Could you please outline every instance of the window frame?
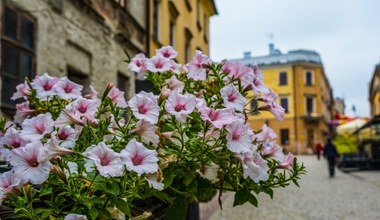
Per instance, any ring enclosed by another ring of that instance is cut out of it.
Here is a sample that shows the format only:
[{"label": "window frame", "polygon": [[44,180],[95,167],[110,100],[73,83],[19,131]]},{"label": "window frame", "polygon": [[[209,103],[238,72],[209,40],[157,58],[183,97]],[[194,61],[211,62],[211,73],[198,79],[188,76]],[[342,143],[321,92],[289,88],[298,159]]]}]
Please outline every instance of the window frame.
[{"label": "window frame", "polygon": [[[306,70],[305,72],[304,70],[304,84],[307,86],[313,86],[315,83],[314,71],[310,70]],[[310,73],[310,83],[308,80],[308,76],[309,74],[307,73]]]},{"label": "window frame", "polygon": [[[288,75],[286,71],[280,71],[278,77],[279,75],[279,81],[278,79],[279,86],[284,86],[288,85]],[[284,77],[286,78],[283,78]],[[284,80],[286,81],[283,81]]]},{"label": "window frame", "polygon": [[[280,96],[279,99],[279,104],[285,109],[285,113],[289,113],[289,97],[285,96]],[[286,107],[284,107],[282,101],[285,100],[286,100]]]},{"label": "window frame", "polygon": [[[280,132],[280,141],[281,145],[289,145],[290,141],[290,130],[287,128],[281,128],[279,134]],[[286,137],[284,137],[284,134],[286,134]]]},{"label": "window frame", "polygon": [[[310,96],[305,96],[305,113],[306,115],[310,115],[311,113],[315,112],[316,108],[315,103],[315,96],[308,95]],[[311,99],[312,110],[311,111],[307,111],[309,110],[308,107],[308,103],[309,105],[308,100]]]},{"label": "window frame", "polygon": [[[36,66],[36,59],[37,37],[37,32],[38,28],[37,23],[35,18],[28,14],[11,5],[6,4],[1,8],[2,12],[1,20],[2,22],[0,37],[1,45],[1,52],[2,56],[1,61],[0,71],[2,82],[2,84],[5,83],[4,77],[11,78],[12,82],[6,82],[16,85],[25,81],[23,77],[27,76],[31,78],[35,78]],[[13,48],[16,53],[16,67],[15,73],[9,73],[5,71],[4,61],[5,47]],[[16,40],[10,37],[5,34],[6,12],[7,10],[13,12],[16,16]],[[23,30],[22,22],[25,20],[29,22],[33,25],[33,32],[31,36],[29,34],[28,36],[32,37],[31,47],[22,43]],[[9,114],[13,114],[15,111],[15,106],[19,101],[6,100],[7,97],[4,97],[3,91],[1,91],[2,95],[1,102],[1,109],[4,113]],[[30,58],[30,68],[27,74],[20,72],[22,71],[21,60],[23,55]]]}]

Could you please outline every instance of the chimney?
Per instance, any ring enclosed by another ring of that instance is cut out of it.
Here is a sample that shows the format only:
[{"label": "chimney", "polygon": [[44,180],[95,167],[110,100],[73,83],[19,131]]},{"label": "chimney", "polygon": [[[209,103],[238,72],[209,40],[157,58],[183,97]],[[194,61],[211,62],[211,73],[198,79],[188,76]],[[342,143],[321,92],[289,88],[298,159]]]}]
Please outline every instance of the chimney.
[{"label": "chimney", "polygon": [[274,45],[275,44],[271,43],[269,45],[269,55],[274,55],[275,54],[275,50]]},{"label": "chimney", "polygon": [[243,53],[244,58],[247,59],[251,58],[251,52],[249,51],[247,51]]}]

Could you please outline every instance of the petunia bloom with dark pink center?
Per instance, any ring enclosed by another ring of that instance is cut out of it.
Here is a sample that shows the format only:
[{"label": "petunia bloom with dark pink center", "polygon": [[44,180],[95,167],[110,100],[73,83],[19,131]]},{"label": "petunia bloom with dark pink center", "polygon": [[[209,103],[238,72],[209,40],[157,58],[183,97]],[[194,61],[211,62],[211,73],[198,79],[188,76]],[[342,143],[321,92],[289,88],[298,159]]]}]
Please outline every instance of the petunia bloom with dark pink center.
[{"label": "petunia bloom with dark pink center", "polygon": [[239,111],[243,111],[246,100],[243,96],[236,88],[233,84],[229,84],[221,89],[220,92],[222,96],[225,107],[229,107],[234,108],[234,109]]},{"label": "petunia bloom with dark pink center", "polygon": [[260,181],[265,181],[269,178],[269,174],[267,172],[269,169],[267,162],[267,161],[262,158],[258,153],[254,152],[247,152],[243,154],[242,153],[241,157],[243,168],[243,175],[245,178],[250,177],[256,184]]},{"label": "petunia bloom with dark pink center", "polygon": [[145,147],[142,143],[138,142],[134,139],[133,139],[131,140],[130,140],[126,147],[120,153],[122,156],[123,163],[125,164],[127,170],[136,172],[139,175],[151,173],[154,173],[158,171],[158,161],[157,152],[154,150],[150,150]]},{"label": "petunia bloom with dark pink center", "polygon": [[37,97],[40,98],[52,97],[53,95],[57,95],[57,93],[55,91],[54,87],[59,80],[59,78],[49,76],[46,72],[44,75],[36,77],[31,83],[31,84],[36,91],[37,93]]},{"label": "petunia bloom with dark pink center", "polygon": [[21,178],[21,183],[31,182],[33,184],[41,184],[46,181],[49,175],[51,163],[46,159],[46,152],[43,145],[40,141],[35,141],[28,144],[24,147],[17,148],[12,150],[10,156],[10,163],[13,167],[14,172]]},{"label": "petunia bloom with dark pink center", "polygon": [[75,99],[79,97],[81,97],[82,93],[83,86],[73,82],[70,80],[65,76],[65,77],[60,78],[56,85],[54,87],[55,92],[59,94],[59,96],[65,99]]},{"label": "petunia bloom with dark pink center", "polygon": [[207,65],[208,65],[212,63],[211,59],[201,52],[202,51],[197,50],[195,55],[190,62],[185,65],[184,68],[187,72],[187,77],[191,79],[198,80],[202,80],[202,81],[206,79],[206,69],[202,66]]},{"label": "petunia bloom with dark pink center", "polygon": [[52,132],[54,128],[54,126],[53,128],[54,122],[50,113],[49,112],[45,114],[41,114],[29,119],[25,119],[22,125],[23,131],[22,129],[20,133],[23,139],[31,141],[38,140],[42,139],[45,135]]},{"label": "petunia bloom with dark pink center", "polygon": [[88,158],[86,161],[87,166],[93,164],[94,164],[96,168],[99,172],[99,174],[105,177],[111,177],[122,176],[124,171],[124,167],[121,161],[120,154],[114,151],[108,146],[103,142],[101,142],[96,145],[90,146],[92,147],[87,148],[85,152],[83,152],[83,155]]},{"label": "petunia bloom with dark pink center", "polygon": [[214,126],[219,129],[223,127],[223,126],[231,123],[235,121],[234,112],[232,108],[215,109],[203,106],[200,106],[198,109],[201,114],[201,118],[206,121],[208,121]]},{"label": "petunia bloom with dark pink center", "polygon": [[177,50],[176,52],[172,46],[164,46],[159,49],[156,49],[156,54],[158,55],[169,59],[173,59],[177,57],[178,54]]},{"label": "petunia bloom with dark pink center", "polygon": [[131,109],[133,114],[136,118],[141,120],[145,120],[153,124],[157,124],[158,120],[159,112],[160,109],[158,105],[158,96],[153,95],[153,93],[147,93],[143,91],[134,96],[129,100],[128,105]]},{"label": "petunia bloom with dark pink center", "polygon": [[181,122],[185,122],[187,117],[190,113],[192,113],[195,108],[196,104],[196,98],[194,95],[190,94],[181,94],[176,90],[169,95],[169,96],[165,104],[165,108],[167,112],[174,116],[177,120]]},{"label": "petunia bloom with dark pink center", "polygon": [[124,95],[125,93],[114,86],[112,88],[107,95],[108,98],[119,107],[124,108],[126,108],[128,106]]},{"label": "petunia bloom with dark pink center", "polygon": [[252,143],[252,137],[253,133],[250,129],[248,124],[246,124],[244,120],[240,119],[239,119],[237,120],[236,120],[230,124],[226,125],[227,134],[226,136],[228,149],[233,152],[238,154],[251,151],[251,150],[255,148],[253,144]]}]

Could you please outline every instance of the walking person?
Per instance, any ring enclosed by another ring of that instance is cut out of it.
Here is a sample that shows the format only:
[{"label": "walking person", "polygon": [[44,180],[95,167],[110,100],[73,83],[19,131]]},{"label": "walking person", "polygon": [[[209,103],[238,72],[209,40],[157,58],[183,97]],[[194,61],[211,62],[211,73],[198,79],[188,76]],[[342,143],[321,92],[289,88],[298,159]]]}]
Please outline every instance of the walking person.
[{"label": "walking person", "polygon": [[320,141],[317,141],[315,148],[316,153],[318,161],[319,159],[320,161],[320,157],[322,152],[323,147]]},{"label": "walking person", "polygon": [[324,154],[323,154],[326,159],[327,157],[329,170],[330,177],[334,177],[335,171],[335,163],[336,159],[339,155],[336,149],[336,146],[332,143],[331,138],[328,138],[327,143],[324,147]]}]

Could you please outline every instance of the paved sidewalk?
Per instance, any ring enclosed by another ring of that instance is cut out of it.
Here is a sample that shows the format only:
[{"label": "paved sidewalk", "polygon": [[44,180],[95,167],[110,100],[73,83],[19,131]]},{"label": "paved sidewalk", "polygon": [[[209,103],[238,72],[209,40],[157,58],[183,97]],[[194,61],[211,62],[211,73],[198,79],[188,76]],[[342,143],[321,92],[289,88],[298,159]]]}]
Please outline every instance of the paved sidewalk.
[{"label": "paved sidewalk", "polygon": [[220,210],[215,203],[201,204],[201,212],[202,220],[242,220],[261,219],[278,220],[282,219],[286,220],[290,219],[294,220],[321,219],[332,220],[339,219],[346,220],[355,219],[376,220],[380,219],[380,171],[358,171],[347,173],[343,173],[337,169],[335,178],[328,178],[327,162],[323,160],[318,161],[314,156],[302,156],[298,158],[305,164],[308,173],[301,178],[300,185],[302,187],[291,186],[287,188],[276,189],[274,195],[274,200],[271,200],[269,196],[265,194],[258,195],[259,209],[249,204],[241,205],[243,206],[232,207],[233,199],[233,193],[226,197],[223,206],[223,210]]}]

